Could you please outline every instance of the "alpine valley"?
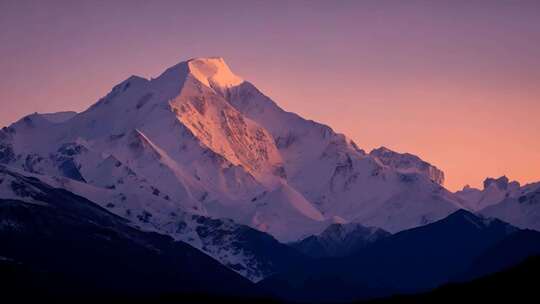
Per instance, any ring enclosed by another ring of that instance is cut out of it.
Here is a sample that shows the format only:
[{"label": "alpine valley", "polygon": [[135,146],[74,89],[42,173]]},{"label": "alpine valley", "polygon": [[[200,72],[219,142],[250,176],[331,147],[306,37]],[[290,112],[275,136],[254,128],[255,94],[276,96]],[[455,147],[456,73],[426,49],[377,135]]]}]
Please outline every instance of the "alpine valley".
[{"label": "alpine valley", "polygon": [[[484,190],[469,188],[453,193],[444,187],[444,172],[413,154],[399,153],[383,147],[367,152],[350,139],[327,126],[285,111],[251,84],[233,73],[222,58],[196,58],[174,65],[152,80],[132,76],[113,87],[107,95],[81,113],[67,112],[29,115],[0,130],[0,262],[58,275],[83,290],[86,282],[105,292],[122,292],[129,285],[144,293],[197,292],[241,296],[273,296],[296,301],[347,301],[429,290],[453,280],[470,279],[515,265],[540,250],[529,244],[537,242],[540,228],[540,184],[520,185],[505,178],[486,179]],[[496,245],[516,256],[512,263],[501,265]],[[136,277],[146,275],[153,284],[143,285]],[[105,281],[96,277],[96,271],[110,274]],[[70,263],[58,264],[53,257],[64,257]],[[84,260],[86,266],[74,267]],[[125,257],[107,259],[107,255]]]}]

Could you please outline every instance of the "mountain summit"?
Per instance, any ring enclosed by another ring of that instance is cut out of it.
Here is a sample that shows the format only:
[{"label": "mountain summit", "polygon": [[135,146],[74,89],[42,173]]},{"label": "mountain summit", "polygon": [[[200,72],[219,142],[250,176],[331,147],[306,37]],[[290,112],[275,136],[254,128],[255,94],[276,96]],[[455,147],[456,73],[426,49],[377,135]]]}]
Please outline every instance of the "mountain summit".
[{"label": "mountain summit", "polygon": [[329,127],[285,111],[253,85],[235,75],[222,58],[193,58],[173,66],[153,80],[132,76],[115,86],[107,95],[83,112],[60,119],[50,119],[51,115],[31,114],[0,131],[0,163],[41,176],[56,185],[97,203],[140,229],[164,233],[195,246],[239,272],[256,280],[270,273],[258,272],[252,256],[230,246],[232,238],[227,242],[209,241],[207,218],[219,220],[220,232],[232,231],[241,223],[271,235],[282,242],[294,241],[322,232],[329,224],[352,222],[381,228],[393,233],[439,220],[461,207],[459,199],[442,186],[442,171],[413,155],[396,153],[386,149],[367,154],[346,136],[336,133]]},{"label": "mountain summit", "polygon": [[208,58],[197,58],[186,61],[191,73],[202,83],[209,87],[224,89],[240,85],[244,81],[233,73],[225,62],[223,58],[219,57],[210,57]]}]

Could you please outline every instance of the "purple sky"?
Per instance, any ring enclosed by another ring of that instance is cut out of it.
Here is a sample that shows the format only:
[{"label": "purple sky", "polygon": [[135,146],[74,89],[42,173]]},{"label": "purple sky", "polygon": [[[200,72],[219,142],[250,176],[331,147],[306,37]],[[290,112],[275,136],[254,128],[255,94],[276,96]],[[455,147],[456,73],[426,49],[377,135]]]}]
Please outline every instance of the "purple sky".
[{"label": "purple sky", "polygon": [[71,109],[81,111],[107,93],[113,85],[133,74],[149,77],[156,76],[167,67],[191,57],[222,56],[237,74],[252,82],[286,109],[325,123],[346,134],[367,150],[381,145],[417,154],[443,169],[447,174],[447,185],[453,190],[467,183],[478,186],[485,176],[507,175],[522,182],[540,180],[540,1],[183,1],[0,1],[0,68],[3,76],[0,82],[0,125],[5,125],[31,112],[47,112]]}]

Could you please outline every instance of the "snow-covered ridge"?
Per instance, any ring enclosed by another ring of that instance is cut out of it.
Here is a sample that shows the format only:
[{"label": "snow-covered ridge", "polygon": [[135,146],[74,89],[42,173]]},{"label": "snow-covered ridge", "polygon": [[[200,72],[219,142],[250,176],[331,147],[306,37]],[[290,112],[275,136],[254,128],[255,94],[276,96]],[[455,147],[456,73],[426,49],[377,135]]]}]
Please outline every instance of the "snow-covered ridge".
[{"label": "snow-covered ridge", "polygon": [[380,160],[384,165],[389,166],[403,173],[415,173],[424,174],[433,181],[440,185],[444,185],[444,172],[432,165],[422,160],[417,156],[407,153],[402,154],[393,151],[385,147],[381,147],[371,151],[370,154]]},{"label": "snow-covered ridge", "polygon": [[78,112],[70,111],[65,111],[61,112],[51,113],[46,113],[40,114],[41,116],[42,117],[51,122],[56,123],[61,123],[66,121],[74,117],[77,113]]}]

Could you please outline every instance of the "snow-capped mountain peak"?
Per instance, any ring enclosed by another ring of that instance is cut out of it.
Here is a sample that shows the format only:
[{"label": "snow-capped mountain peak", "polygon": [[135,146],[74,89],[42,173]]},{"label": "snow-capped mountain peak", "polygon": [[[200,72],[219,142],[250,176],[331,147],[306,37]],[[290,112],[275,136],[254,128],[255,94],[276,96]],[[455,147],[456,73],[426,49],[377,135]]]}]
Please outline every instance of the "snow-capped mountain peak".
[{"label": "snow-capped mountain peak", "polygon": [[142,229],[165,233],[196,246],[226,264],[243,264],[244,274],[256,272],[246,259],[234,260],[238,257],[215,248],[205,248],[192,229],[188,231],[174,226],[177,215],[223,219],[250,226],[270,234],[280,241],[292,242],[321,232],[338,218],[341,223],[354,222],[395,232],[435,221],[460,208],[459,199],[442,186],[442,171],[411,154],[399,154],[388,149],[367,154],[343,134],[335,133],[331,127],[306,119],[282,109],[253,85],[235,75],[221,58],[196,58],[175,65],[151,80],[133,76],[119,83],[105,96],[86,110],[66,119],[50,121],[50,116],[30,115],[0,131],[0,163],[59,180],[59,186],[85,197],[127,219]]},{"label": "snow-capped mountain peak", "polygon": [[223,89],[230,88],[241,84],[243,80],[232,72],[222,57],[209,57],[207,58],[195,58],[187,61],[187,63],[189,70],[195,77],[199,81],[209,87]]}]

